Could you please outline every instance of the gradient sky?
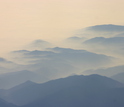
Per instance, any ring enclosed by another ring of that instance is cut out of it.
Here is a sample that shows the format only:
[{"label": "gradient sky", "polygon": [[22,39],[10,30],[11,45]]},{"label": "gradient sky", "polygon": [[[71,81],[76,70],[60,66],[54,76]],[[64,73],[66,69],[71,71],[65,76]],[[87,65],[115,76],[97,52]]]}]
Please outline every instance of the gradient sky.
[{"label": "gradient sky", "polygon": [[124,8],[124,0],[0,0],[0,31],[0,45],[1,53],[7,51],[18,48],[36,39],[41,39],[53,42],[55,41],[59,41],[67,37],[71,36],[74,32],[75,30],[90,26],[104,24],[115,24],[124,25],[124,20],[123,22],[124,16],[123,12]]}]

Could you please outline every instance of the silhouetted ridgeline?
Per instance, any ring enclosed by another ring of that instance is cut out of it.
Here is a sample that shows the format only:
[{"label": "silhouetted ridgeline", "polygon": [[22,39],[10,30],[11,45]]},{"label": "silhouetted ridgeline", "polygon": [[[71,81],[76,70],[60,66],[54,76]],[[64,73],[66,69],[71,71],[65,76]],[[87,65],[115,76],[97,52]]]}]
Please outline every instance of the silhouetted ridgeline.
[{"label": "silhouetted ridgeline", "polygon": [[[39,84],[34,83],[30,81],[27,82],[19,85],[8,90],[0,90],[1,94],[0,92],[1,99],[2,98],[7,101],[16,104],[14,105],[19,105],[22,107],[124,107],[124,86],[123,84],[109,78],[102,76],[94,74],[94,75],[87,76],[79,75],[70,76],[70,77],[53,80],[45,83]],[[4,91],[4,95],[3,93]]]}]

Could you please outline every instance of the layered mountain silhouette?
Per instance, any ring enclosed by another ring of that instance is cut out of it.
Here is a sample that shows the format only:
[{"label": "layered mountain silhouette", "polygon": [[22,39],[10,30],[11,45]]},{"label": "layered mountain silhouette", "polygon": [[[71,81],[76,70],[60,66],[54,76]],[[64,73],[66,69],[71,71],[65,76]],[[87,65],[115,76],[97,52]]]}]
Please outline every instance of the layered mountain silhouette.
[{"label": "layered mountain silhouette", "polygon": [[[18,57],[20,58],[21,57],[23,61],[27,61],[33,63],[30,67],[30,64],[29,67],[26,69],[33,70],[35,68],[37,68],[33,71],[37,71],[37,69],[41,69],[39,70],[41,71],[45,71],[43,70],[45,69],[41,70],[42,68],[46,68],[46,72],[48,68],[52,69],[54,69],[49,71],[58,71],[55,73],[56,75],[59,70],[60,71],[59,73],[65,72],[63,71],[69,72],[71,71],[73,73],[72,71],[76,68],[75,67],[83,69],[83,70],[91,68],[96,68],[102,66],[107,66],[111,63],[113,63],[113,57],[107,56],[106,55],[93,53],[85,50],[80,50],[68,48],[54,47],[56,48],[52,48],[48,50],[50,51],[42,51],[38,50],[32,51],[24,51],[24,50],[16,52],[18,55],[18,52],[22,54],[23,55]],[[62,70],[59,68],[65,69],[61,71]],[[57,64],[59,66],[54,66]],[[72,68],[74,69],[69,69]],[[49,68],[48,66],[49,64]],[[63,75],[62,73],[61,75]]]},{"label": "layered mountain silhouette", "polygon": [[7,101],[13,103],[17,105],[22,105],[22,107],[35,107],[33,106],[40,107],[86,107],[117,107],[118,104],[120,106],[118,107],[123,107],[124,105],[124,95],[123,97],[124,91],[124,86],[123,84],[109,78],[102,76],[94,74],[95,75],[86,76],[80,75],[76,75],[68,77],[50,81],[45,83],[39,84],[33,83],[30,81],[27,82],[12,88],[8,90],[4,90],[4,91],[0,93],[1,98],[2,98]]},{"label": "layered mountain silhouette", "polygon": [[118,58],[120,58],[116,60],[122,59],[124,54],[124,26],[120,25],[106,24],[104,25],[99,25],[87,27],[79,30],[75,35],[71,37],[66,39],[64,43],[67,46],[65,47],[70,47],[76,49],[82,49],[95,53],[102,54],[115,57]]},{"label": "layered mountain silhouette", "polygon": [[[13,61],[9,61],[1,57],[0,60],[0,72],[1,70],[0,79],[0,107],[124,107],[124,65],[119,65],[123,63],[124,45],[124,26],[108,24],[109,25],[100,25],[92,26],[79,30],[76,34],[71,37],[66,39],[63,44],[61,42],[60,45],[61,47],[55,47],[50,43],[46,41],[42,40],[36,40],[31,43],[26,47],[22,48],[25,50],[18,50],[11,52],[13,58],[9,59]],[[73,75],[76,74],[80,74],[83,73],[83,75]]]}]

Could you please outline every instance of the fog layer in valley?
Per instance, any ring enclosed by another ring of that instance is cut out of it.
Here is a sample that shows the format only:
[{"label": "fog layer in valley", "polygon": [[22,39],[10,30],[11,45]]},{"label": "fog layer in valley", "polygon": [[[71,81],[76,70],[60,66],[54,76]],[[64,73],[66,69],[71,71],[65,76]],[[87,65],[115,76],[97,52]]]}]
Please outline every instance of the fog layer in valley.
[{"label": "fog layer in valley", "polygon": [[32,41],[32,42],[24,46],[20,49],[9,52],[6,58],[1,57],[0,60],[0,106],[3,107],[42,107],[40,106],[47,107],[95,107],[123,107],[124,105],[124,70],[124,55],[123,57],[124,49],[124,26],[116,25],[110,25],[100,25],[92,26],[82,29],[78,30],[74,35],[62,41],[58,44],[54,44],[40,39]]}]

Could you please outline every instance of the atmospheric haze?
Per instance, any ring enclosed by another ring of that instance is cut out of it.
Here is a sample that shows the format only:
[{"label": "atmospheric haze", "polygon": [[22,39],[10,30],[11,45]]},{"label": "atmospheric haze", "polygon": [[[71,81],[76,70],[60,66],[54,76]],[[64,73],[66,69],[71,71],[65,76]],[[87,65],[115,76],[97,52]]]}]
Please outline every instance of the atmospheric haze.
[{"label": "atmospheric haze", "polygon": [[38,0],[0,0],[0,15],[1,13],[0,22],[0,50],[1,48],[0,55],[0,107],[70,107],[124,107],[124,38],[124,23],[123,21],[124,17],[123,13],[124,7],[124,1],[120,0],[108,0],[86,0]]}]

